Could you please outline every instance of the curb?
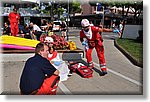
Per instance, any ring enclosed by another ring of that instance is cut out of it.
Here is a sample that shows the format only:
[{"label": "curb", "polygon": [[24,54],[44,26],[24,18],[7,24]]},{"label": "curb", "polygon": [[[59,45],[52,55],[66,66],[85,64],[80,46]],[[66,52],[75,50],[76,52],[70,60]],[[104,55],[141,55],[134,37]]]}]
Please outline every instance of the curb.
[{"label": "curb", "polygon": [[114,40],[114,43],[115,47],[119,49],[131,62],[135,65],[139,67],[143,68],[143,64],[140,62],[127,51],[118,44],[116,40]]}]

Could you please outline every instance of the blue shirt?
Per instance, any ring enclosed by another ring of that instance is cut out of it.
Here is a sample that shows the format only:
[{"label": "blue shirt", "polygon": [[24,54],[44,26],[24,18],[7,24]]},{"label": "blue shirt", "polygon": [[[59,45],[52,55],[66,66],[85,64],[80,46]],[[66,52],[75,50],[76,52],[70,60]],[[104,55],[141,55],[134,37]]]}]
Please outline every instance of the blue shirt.
[{"label": "blue shirt", "polygon": [[45,58],[44,58],[41,56],[37,54],[36,55],[28,59],[26,63],[25,64],[21,77],[20,82],[20,88],[22,93],[25,94],[29,94],[38,89],[39,89],[44,81],[45,77],[45,74],[48,74],[46,75],[51,76],[56,70],[56,68]]}]

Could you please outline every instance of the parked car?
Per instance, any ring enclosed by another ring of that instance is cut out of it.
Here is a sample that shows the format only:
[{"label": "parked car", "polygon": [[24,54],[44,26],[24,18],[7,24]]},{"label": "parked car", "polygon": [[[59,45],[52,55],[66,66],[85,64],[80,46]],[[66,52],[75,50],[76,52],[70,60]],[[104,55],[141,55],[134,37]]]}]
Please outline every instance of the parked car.
[{"label": "parked car", "polygon": [[62,22],[60,21],[54,21],[53,24],[53,31],[60,31],[61,30],[61,26]]}]

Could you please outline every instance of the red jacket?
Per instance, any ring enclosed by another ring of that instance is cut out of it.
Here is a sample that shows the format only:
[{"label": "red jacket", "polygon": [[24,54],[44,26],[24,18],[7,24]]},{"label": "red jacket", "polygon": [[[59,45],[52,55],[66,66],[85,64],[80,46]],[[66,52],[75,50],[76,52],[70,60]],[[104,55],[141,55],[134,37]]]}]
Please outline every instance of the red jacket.
[{"label": "red jacket", "polygon": [[18,22],[20,19],[20,15],[17,13],[11,12],[8,17],[9,17],[10,21],[10,23],[18,23]]},{"label": "red jacket", "polygon": [[90,40],[84,33],[82,29],[80,32],[80,39],[82,43],[83,38],[85,38],[89,41],[93,41],[98,40],[102,37],[101,36],[99,33],[99,27],[91,26],[92,34],[92,38]]}]

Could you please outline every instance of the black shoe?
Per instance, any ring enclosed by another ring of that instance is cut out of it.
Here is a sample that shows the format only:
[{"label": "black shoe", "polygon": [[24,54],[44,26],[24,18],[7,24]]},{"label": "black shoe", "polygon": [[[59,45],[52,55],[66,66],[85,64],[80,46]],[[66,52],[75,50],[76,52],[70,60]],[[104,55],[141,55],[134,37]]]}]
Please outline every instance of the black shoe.
[{"label": "black shoe", "polygon": [[73,75],[71,71],[68,75],[68,77],[71,77]]},{"label": "black shoe", "polygon": [[103,76],[107,74],[107,71],[103,71],[101,72],[102,76]]}]

